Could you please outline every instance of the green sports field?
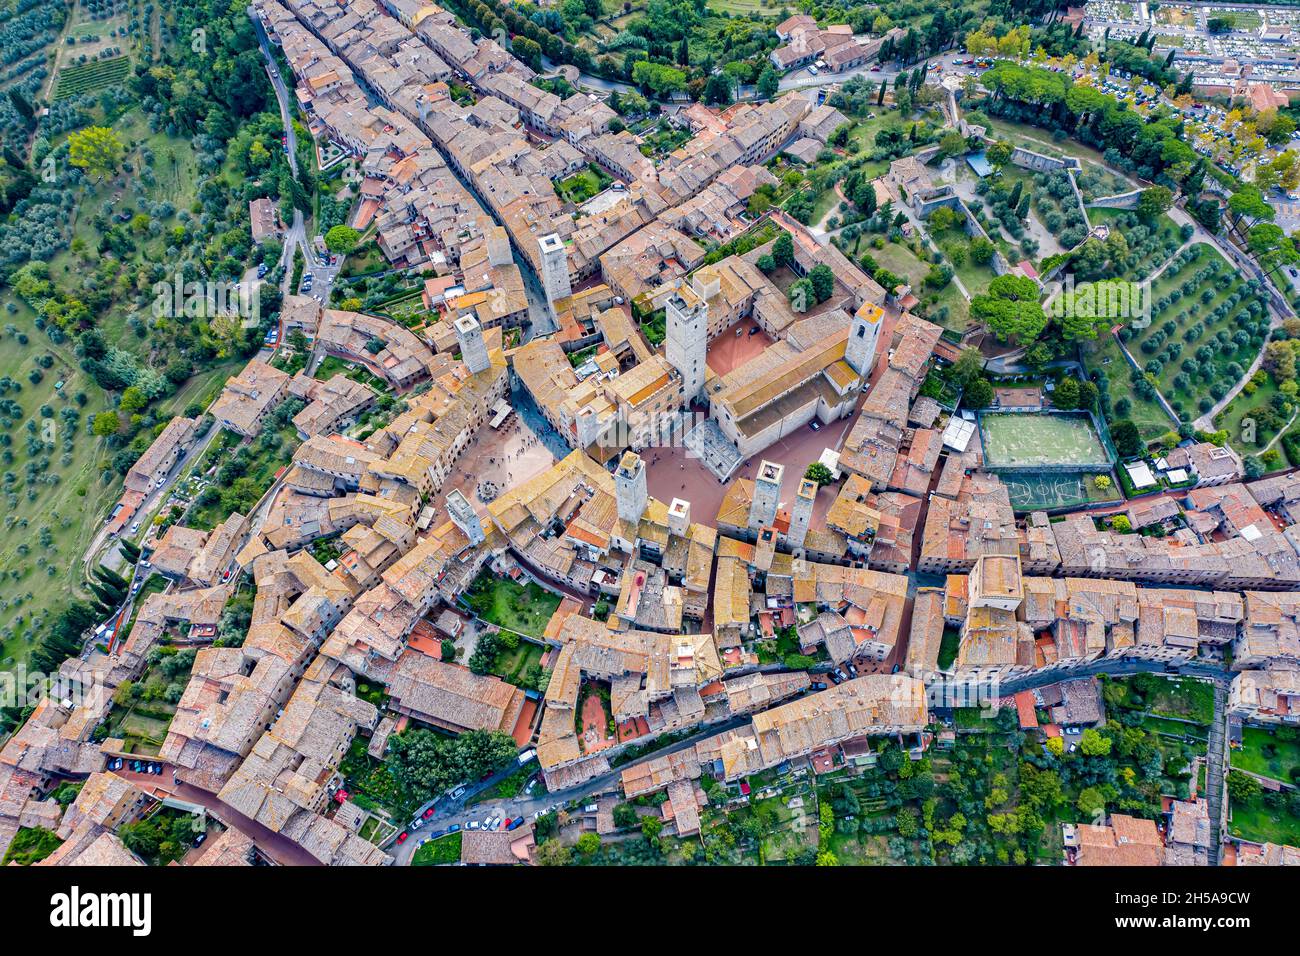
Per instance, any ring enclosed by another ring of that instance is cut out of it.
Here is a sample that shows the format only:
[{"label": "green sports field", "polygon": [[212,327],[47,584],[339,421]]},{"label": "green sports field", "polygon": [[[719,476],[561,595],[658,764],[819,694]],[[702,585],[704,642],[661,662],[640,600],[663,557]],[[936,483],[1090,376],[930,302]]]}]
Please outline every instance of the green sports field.
[{"label": "green sports field", "polygon": [[1098,433],[1087,415],[1070,415],[1027,413],[989,413],[981,416],[980,421],[984,442],[986,463],[991,467],[1016,468],[1047,466],[1109,466],[1109,457]]}]

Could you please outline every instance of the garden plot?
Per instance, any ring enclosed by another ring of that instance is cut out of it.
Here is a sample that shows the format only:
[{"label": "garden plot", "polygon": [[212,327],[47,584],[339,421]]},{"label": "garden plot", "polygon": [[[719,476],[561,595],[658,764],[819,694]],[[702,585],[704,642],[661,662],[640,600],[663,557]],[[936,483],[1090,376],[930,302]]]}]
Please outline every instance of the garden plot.
[{"label": "garden plot", "polygon": [[1104,225],[1121,233],[1126,241],[1128,251],[1122,261],[1108,264],[1105,275],[1079,275],[1079,279],[1119,279],[1139,281],[1151,275],[1173,256],[1184,242],[1179,226],[1163,213],[1151,223],[1143,222],[1134,211],[1110,208],[1091,208],[1088,212],[1093,227]]},{"label": "garden plot", "polygon": [[1119,333],[1147,376],[1153,376],[1160,390],[1180,417],[1189,421],[1206,412],[1239,381],[1264,344],[1271,321],[1256,282],[1244,280],[1210,245],[1197,244],[1183,251],[1156,280],[1152,288],[1152,320],[1147,328],[1126,327]]}]

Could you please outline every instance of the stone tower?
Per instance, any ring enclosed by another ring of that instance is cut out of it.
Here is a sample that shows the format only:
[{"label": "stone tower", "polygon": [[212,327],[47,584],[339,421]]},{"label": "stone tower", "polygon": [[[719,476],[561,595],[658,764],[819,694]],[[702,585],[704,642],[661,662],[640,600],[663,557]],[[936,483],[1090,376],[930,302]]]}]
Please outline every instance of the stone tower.
[{"label": "stone tower", "polygon": [[790,514],[790,525],[786,538],[793,549],[802,548],[812,517],[814,503],[818,488],[817,484],[809,479],[804,478],[800,482]]},{"label": "stone tower", "polygon": [[557,233],[551,233],[538,239],[542,264],[542,283],[547,300],[553,312],[556,302],[571,295],[570,275],[566,247]]},{"label": "stone tower", "polygon": [[775,527],[768,526],[759,529],[755,545],[754,567],[765,573],[771,569],[776,549],[778,533]]},{"label": "stone tower", "polygon": [[639,523],[647,505],[648,495],[645,465],[639,455],[629,450],[622,457],[615,473],[617,512],[620,519],[632,523]]},{"label": "stone tower", "polygon": [[454,489],[446,496],[446,505],[449,518],[469,539],[472,545],[476,545],[484,541],[485,536],[480,519],[470,503],[459,490]]},{"label": "stone tower", "polygon": [[485,231],[484,238],[489,264],[493,266],[504,266],[513,263],[513,256],[508,235],[504,227],[494,226]]},{"label": "stone tower", "polygon": [[877,344],[884,313],[880,306],[867,302],[858,309],[853,318],[845,352],[845,360],[862,379],[869,376],[874,366]]},{"label": "stone tower", "polygon": [[480,323],[471,315],[467,313],[457,318],[454,323],[454,329],[460,349],[462,360],[471,373],[475,374],[487,370],[490,365],[488,353],[484,340]]},{"label": "stone tower", "polygon": [[683,402],[687,405],[701,395],[705,382],[708,330],[708,304],[691,289],[683,286],[670,295],[666,303],[666,325],[665,356],[669,364],[680,373],[683,384]]},{"label": "stone tower", "polygon": [[772,525],[776,517],[784,469],[782,465],[763,460],[760,464],[755,480],[754,493],[748,518],[748,527],[755,530]]},{"label": "stone tower", "polygon": [[690,502],[679,498],[673,498],[668,511],[668,521],[670,533],[680,537],[686,537],[690,526]]}]

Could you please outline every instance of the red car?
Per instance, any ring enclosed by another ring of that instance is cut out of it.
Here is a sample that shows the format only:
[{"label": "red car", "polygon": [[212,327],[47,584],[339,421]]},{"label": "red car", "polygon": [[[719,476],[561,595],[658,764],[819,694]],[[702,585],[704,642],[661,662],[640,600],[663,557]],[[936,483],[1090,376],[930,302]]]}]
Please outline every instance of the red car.
[{"label": "red car", "polygon": [[510,829],[513,822],[512,818],[505,818],[501,823],[499,829],[503,831]]},{"label": "red car", "polygon": [[421,816],[426,820],[431,818],[434,813],[434,808],[432,807],[427,808]]},{"label": "red car", "polygon": [[397,837],[396,843],[399,844],[403,843],[408,837],[409,833],[404,831]]}]

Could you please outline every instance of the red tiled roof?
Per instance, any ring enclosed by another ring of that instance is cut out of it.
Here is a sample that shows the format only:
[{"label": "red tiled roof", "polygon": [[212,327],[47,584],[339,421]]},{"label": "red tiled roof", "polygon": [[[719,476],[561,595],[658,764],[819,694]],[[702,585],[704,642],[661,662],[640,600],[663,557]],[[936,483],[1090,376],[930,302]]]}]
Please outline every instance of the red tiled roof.
[{"label": "red tiled roof", "polygon": [[1036,714],[1035,703],[1033,695],[1030,691],[1022,691],[1014,694],[1014,699],[1021,730],[1035,729],[1039,726]]}]

